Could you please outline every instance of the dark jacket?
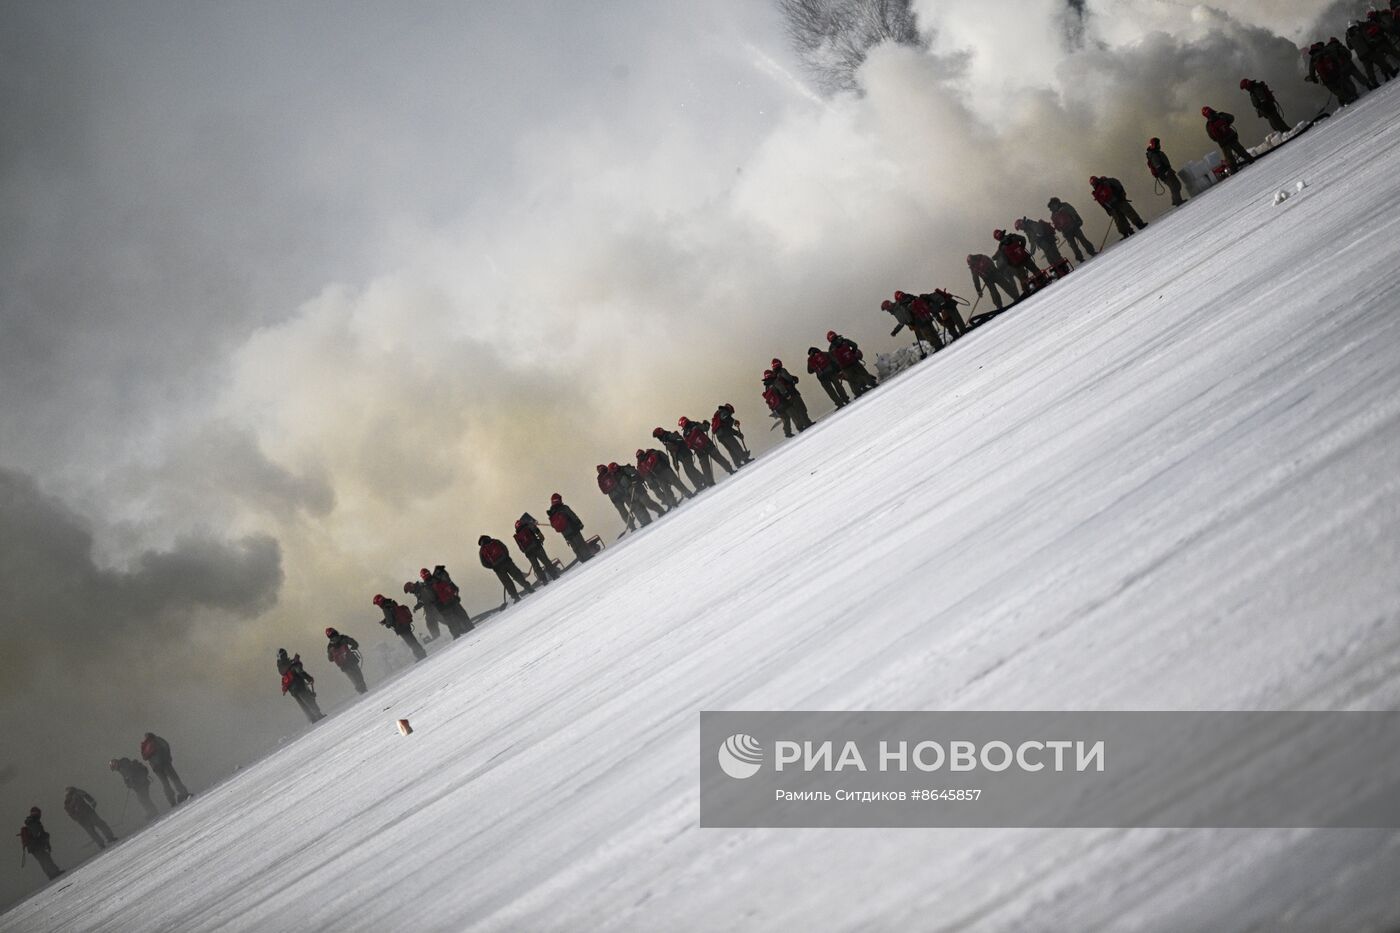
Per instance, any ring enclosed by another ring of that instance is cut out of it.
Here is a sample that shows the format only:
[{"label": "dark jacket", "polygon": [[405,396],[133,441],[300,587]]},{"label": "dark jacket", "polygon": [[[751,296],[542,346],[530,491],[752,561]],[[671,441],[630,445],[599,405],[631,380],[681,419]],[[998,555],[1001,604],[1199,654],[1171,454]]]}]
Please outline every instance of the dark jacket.
[{"label": "dark jacket", "polygon": [[91,795],[80,789],[75,787],[67,789],[63,804],[65,812],[74,819],[80,822],[90,820],[95,814],[96,801]]},{"label": "dark jacket", "polygon": [[1146,161],[1153,178],[1161,179],[1173,176],[1174,171],[1169,158],[1161,149],[1147,149],[1146,154]]},{"label": "dark jacket", "polygon": [[43,826],[40,816],[31,815],[26,818],[19,834],[23,848],[30,853],[46,852],[50,851],[50,836]]},{"label": "dark jacket", "polygon": [[358,643],[353,637],[343,634],[338,634],[329,638],[326,652],[327,660],[342,668],[358,664],[358,660],[352,652],[356,652],[360,649]]},{"label": "dark jacket", "polygon": [[1263,116],[1274,109],[1277,104],[1276,98],[1269,86],[1264,81],[1251,81],[1247,89],[1252,104],[1258,116]]},{"label": "dark jacket", "polygon": [[[584,525],[572,508],[562,502],[556,505],[551,505],[547,512],[551,525],[564,534],[575,534],[582,531]],[[562,516],[563,530],[559,529],[560,522],[556,522],[556,516]]]},{"label": "dark jacket", "polygon": [[1059,206],[1052,211],[1051,221],[1054,227],[1061,232],[1073,232],[1082,228],[1083,222],[1082,217],[1073,206],[1062,201]]},{"label": "dark jacket", "polygon": [[119,758],[117,762],[116,772],[122,777],[124,783],[128,788],[139,791],[150,786],[149,770],[140,762],[127,758]]}]

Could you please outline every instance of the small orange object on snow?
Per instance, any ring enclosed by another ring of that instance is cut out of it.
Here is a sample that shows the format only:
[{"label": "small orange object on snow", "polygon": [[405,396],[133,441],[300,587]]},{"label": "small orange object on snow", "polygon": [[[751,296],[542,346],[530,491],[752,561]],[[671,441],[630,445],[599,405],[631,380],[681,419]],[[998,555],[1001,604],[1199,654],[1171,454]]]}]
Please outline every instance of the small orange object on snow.
[{"label": "small orange object on snow", "polygon": [[398,729],[402,735],[407,736],[413,732],[411,725],[407,719],[400,719],[396,721]]}]

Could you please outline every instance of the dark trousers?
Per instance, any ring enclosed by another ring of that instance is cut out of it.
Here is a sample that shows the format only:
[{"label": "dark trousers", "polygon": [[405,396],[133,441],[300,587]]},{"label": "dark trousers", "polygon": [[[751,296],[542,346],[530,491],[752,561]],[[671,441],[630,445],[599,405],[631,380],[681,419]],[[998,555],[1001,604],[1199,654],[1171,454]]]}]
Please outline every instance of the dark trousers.
[{"label": "dark trousers", "polygon": [[75,819],[93,841],[99,849],[104,849],[107,842],[116,842],[116,837],[107,823],[94,812],[83,819]]},{"label": "dark trousers", "polygon": [[577,559],[580,563],[586,561],[592,557],[594,553],[593,549],[585,540],[580,531],[564,533],[565,541],[571,548],[575,554]]},{"label": "dark trousers", "polygon": [[796,429],[800,432],[813,425],[804,401],[800,394],[795,392],[792,397],[787,399],[784,406]]},{"label": "dark trousers", "polygon": [[1051,269],[1062,261],[1063,257],[1058,248],[1056,241],[1052,239],[1047,241],[1041,240],[1036,244],[1044,255],[1046,264]]},{"label": "dark trousers", "polygon": [[62,870],[53,861],[50,850],[46,847],[28,850],[29,853],[40,866],[48,878],[53,879],[62,874]]},{"label": "dark trousers", "polygon": [[1000,280],[998,276],[990,274],[986,275],[980,275],[974,274],[974,282],[979,288],[978,294],[980,295],[982,285],[988,290],[997,309],[1000,310],[1004,307],[1002,298],[998,290],[998,285],[1008,292],[1009,299],[1015,302],[1016,296],[1007,283]]},{"label": "dark trousers", "polygon": [[722,431],[717,433],[716,437],[726,449],[736,468],[741,467],[751,460],[751,456],[743,446],[740,438],[736,435]]},{"label": "dark trousers", "polygon": [[1084,262],[1084,256],[1081,252],[1081,245],[1088,256],[1092,257],[1096,255],[1096,249],[1084,234],[1082,226],[1063,231],[1066,241],[1073,253],[1077,262]]},{"label": "dark trousers", "polygon": [[520,570],[511,559],[506,558],[501,564],[493,568],[498,578],[502,583],[512,601],[518,602],[521,597],[517,591],[515,584],[519,583],[527,595],[533,593],[533,587],[524,576]]},{"label": "dark trousers", "polygon": [[548,557],[543,546],[541,546],[524,552],[540,584],[544,585],[550,580],[558,579],[559,573]]},{"label": "dark trousers", "polygon": [[1272,130],[1281,133],[1286,133],[1292,129],[1284,119],[1277,105],[1259,111],[1259,116],[1263,117],[1269,124]]},{"label": "dark trousers", "polygon": [[175,770],[172,762],[158,762],[153,760],[150,764],[153,772],[160,781],[167,801],[172,807],[189,796],[188,792]]},{"label": "dark trousers", "polygon": [[1037,275],[1041,272],[1039,268],[1032,258],[1027,257],[1021,264],[1011,266],[1014,273],[1018,278],[1023,291],[1028,290],[1028,284],[1032,275]]},{"label": "dark trousers", "polygon": [[840,382],[839,377],[827,375],[818,374],[817,378],[831,400],[838,409],[850,401]]},{"label": "dark trousers", "polygon": [[315,697],[307,688],[289,690],[289,691],[311,723],[314,723],[325,716],[320,710]]},{"label": "dark trousers", "polygon": [[672,468],[668,462],[660,461],[653,475],[661,486],[674,490],[676,500],[687,498],[692,494]]},{"label": "dark trousers", "polygon": [[412,653],[416,661],[421,661],[427,657],[426,651],[417,639],[410,627],[406,626],[395,628],[395,634],[399,636]]},{"label": "dark trousers", "polygon": [[139,803],[142,807],[148,820],[155,818],[158,814],[158,810],[151,798],[149,781],[147,783],[130,789],[134,791]]},{"label": "dark trousers", "polygon": [[913,328],[916,338],[932,345],[935,351],[943,349],[945,344],[935,324],[931,321],[926,323],[918,323]]},{"label": "dark trousers", "polygon": [[713,468],[712,462],[718,462],[729,474],[733,474],[734,470],[727,460],[717,449],[710,445],[697,452],[696,457],[698,464],[698,468],[706,479],[706,485],[714,485]]},{"label": "dark trousers", "polygon": [[636,527],[636,523],[629,508],[625,499],[620,491],[615,490],[614,493],[609,494],[610,500],[617,510],[620,516],[623,520],[627,529],[631,530]]},{"label": "dark trousers", "polygon": [[424,619],[429,639],[436,639],[440,634],[440,630],[443,620],[439,608],[435,605],[424,605]]},{"label": "dark trousers", "polygon": [[858,361],[852,365],[842,369],[841,374],[850,387],[854,396],[858,397],[868,390],[875,387],[876,383],[873,377],[865,368],[861,362]]},{"label": "dark trousers", "polygon": [[713,480],[706,481],[704,476],[697,467],[693,455],[680,460],[681,466],[692,486],[697,492],[706,486],[713,485]]},{"label": "dark trousers", "polygon": [[364,679],[363,673],[358,663],[351,662],[339,668],[345,673],[352,683],[357,693],[362,694],[367,693],[367,685]]},{"label": "dark trousers", "polygon": [[1182,195],[1182,185],[1177,175],[1173,171],[1161,179],[1170,193],[1172,206],[1180,206],[1185,200]]},{"label": "dark trousers", "polygon": [[1221,153],[1232,172],[1238,168],[1238,163],[1242,162],[1247,165],[1253,163],[1254,159],[1241,144],[1237,136],[1220,141]]},{"label": "dark trousers", "polygon": [[437,607],[443,622],[454,639],[472,631],[475,627],[467,611],[460,601],[456,600],[449,605]]},{"label": "dark trousers", "polygon": [[1125,238],[1132,235],[1133,231],[1131,224],[1142,230],[1146,225],[1130,202],[1124,200],[1115,203],[1109,207],[1109,213],[1114,223],[1117,227],[1121,237]]},{"label": "dark trousers", "polygon": [[653,499],[647,492],[643,484],[638,483],[631,489],[631,509],[633,514],[644,527],[653,520],[652,513],[659,518],[664,512],[662,506]]}]

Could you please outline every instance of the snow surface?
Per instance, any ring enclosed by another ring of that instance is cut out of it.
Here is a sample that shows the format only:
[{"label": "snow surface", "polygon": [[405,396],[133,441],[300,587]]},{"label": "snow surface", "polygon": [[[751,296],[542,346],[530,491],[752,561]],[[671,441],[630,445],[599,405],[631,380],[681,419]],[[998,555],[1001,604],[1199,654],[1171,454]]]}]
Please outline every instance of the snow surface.
[{"label": "snow surface", "polygon": [[[1396,709],[1400,686],[1400,217],[1400,92],[1374,94],[1076,272],[1073,276],[834,416],[726,483],[303,735],[0,917],[0,931],[771,930],[1378,930],[1400,926],[1400,834],[1389,831],[699,830],[697,826],[699,709]],[[1309,187],[1278,207],[1270,195],[1305,178]]]}]

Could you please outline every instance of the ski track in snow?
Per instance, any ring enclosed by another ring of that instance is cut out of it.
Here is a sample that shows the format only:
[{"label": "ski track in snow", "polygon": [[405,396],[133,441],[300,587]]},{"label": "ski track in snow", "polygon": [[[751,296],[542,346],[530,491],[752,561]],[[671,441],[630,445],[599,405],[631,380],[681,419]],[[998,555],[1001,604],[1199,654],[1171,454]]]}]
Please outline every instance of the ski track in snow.
[{"label": "ski track in snow", "polygon": [[[1400,694],[1400,262],[1400,94],[1390,87],[1352,107],[849,408],[455,644],[1,916],[0,931],[769,930],[1386,930],[1400,926],[1400,835],[1393,831],[1025,830],[699,830],[697,716],[700,709],[1394,709]],[[1270,197],[1301,178],[1309,188],[1279,206]],[[400,738],[396,718],[411,718],[416,733]]]}]

